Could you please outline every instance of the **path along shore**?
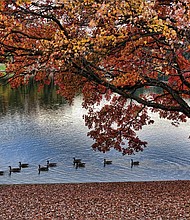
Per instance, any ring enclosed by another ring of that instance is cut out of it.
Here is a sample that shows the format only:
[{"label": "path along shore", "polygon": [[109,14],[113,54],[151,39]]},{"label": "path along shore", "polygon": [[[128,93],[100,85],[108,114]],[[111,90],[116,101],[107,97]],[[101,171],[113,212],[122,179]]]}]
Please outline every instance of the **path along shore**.
[{"label": "path along shore", "polygon": [[154,182],[127,182],[105,183],[92,183],[70,184],[39,184],[17,185],[0,185],[0,220],[30,220],[28,219],[35,220],[70,220],[74,219],[79,220],[134,220],[138,219],[143,220],[154,220],[152,219],[163,220],[167,219],[172,220],[190,220],[190,181],[156,181]]}]

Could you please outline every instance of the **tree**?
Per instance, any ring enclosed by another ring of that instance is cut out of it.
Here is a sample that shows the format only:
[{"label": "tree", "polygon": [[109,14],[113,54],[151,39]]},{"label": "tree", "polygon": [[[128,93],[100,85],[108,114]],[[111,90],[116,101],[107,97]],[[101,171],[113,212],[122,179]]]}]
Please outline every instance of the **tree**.
[{"label": "tree", "polygon": [[[42,85],[50,83],[52,78],[55,84],[59,87],[58,92],[71,102],[76,94],[82,93],[84,98],[83,107],[88,109],[88,114],[84,116],[85,121],[90,130],[88,134],[94,141],[93,148],[105,152],[113,148],[120,151],[124,154],[130,154],[143,150],[147,143],[139,139],[136,132],[146,125],[154,122],[149,115],[150,112],[158,112],[161,118],[168,118],[176,127],[181,122],[185,122],[190,116],[190,107],[189,103],[190,91],[190,31],[189,27],[190,17],[190,5],[188,0],[156,0],[135,0],[125,1],[121,0],[99,1],[86,0],[82,1],[78,0],[45,0],[41,1],[25,0],[5,0],[0,5],[0,57],[6,64],[6,73],[9,77],[9,82],[13,88],[27,82],[31,76]],[[100,105],[103,99],[107,103],[97,108],[96,105]]]}]

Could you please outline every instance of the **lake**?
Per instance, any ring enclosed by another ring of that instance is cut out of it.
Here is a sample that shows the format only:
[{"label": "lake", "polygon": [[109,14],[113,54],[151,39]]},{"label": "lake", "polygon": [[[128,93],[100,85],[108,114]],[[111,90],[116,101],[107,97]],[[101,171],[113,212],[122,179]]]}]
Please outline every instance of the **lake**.
[{"label": "lake", "polygon": [[[152,115],[156,122],[154,125],[147,126],[138,134],[142,139],[148,142],[148,146],[144,151],[131,156],[123,156],[118,152],[114,150],[104,153],[92,150],[91,145],[93,142],[86,134],[88,130],[83,121],[82,116],[86,111],[80,107],[82,100],[81,96],[76,97],[72,106],[71,106],[61,97],[56,94],[55,89],[47,88],[38,93],[36,88],[30,87],[24,87],[18,90],[11,90],[8,86],[0,87],[0,170],[5,171],[4,175],[0,176],[0,184],[18,184],[41,183],[69,183],[92,182],[146,181],[169,180],[190,180],[190,139],[188,139],[190,132],[190,121],[178,127],[173,127],[169,121],[157,119],[157,115]],[[48,172],[42,172],[38,173],[38,164],[45,165],[47,160],[57,163],[57,167],[50,168]],[[22,169],[20,173],[9,173],[9,166],[18,167],[19,160],[23,163],[29,163],[29,167]],[[80,158],[86,163],[86,167],[76,169],[73,165],[73,157]],[[140,165],[131,167],[130,162],[131,158],[140,161]],[[103,158],[110,159],[113,163],[104,167]]]}]

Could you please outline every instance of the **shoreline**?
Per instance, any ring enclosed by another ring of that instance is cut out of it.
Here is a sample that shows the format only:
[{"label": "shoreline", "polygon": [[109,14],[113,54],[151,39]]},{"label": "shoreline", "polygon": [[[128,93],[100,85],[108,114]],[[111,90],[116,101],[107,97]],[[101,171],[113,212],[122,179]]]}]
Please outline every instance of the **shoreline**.
[{"label": "shoreline", "polygon": [[1,209],[0,214],[0,219],[5,220],[9,219],[14,220],[43,219],[57,219],[96,220],[110,219],[117,220],[131,220],[136,219],[149,220],[156,219],[160,220],[165,219],[179,220],[190,219],[190,180],[169,180],[165,181],[118,182],[73,183],[60,183],[38,184],[4,184],[0,185],[0,205]]},{"label": "shoreline", "polygon": [[99,182],[68,182],[61,182],[43,183],[0,183],[0,189],[3,185],[4,186],[25,185],[25,186],[30,185],[79,185],[86,184],[84,185],[93,184],[117,184],[125,183],[123,184],[132,183],[145,183],[164,182],[179,182],[177,181],[184,182],[189,182],[190,184],[190,180],[182,179],[178,179],[174,180],[146,180],[132,181],[134,180],[128,181],[117,181],[103,182],[105,181]]}]

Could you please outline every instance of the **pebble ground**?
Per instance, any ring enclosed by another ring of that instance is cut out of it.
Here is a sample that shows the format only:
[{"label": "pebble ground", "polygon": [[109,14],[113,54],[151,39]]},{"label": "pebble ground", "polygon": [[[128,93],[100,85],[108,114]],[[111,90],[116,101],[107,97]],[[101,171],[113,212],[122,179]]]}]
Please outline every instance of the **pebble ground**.
[{"label": "pebble ground", "polygon": [[109,183],[93,183],[71,184],[47,184],[25,185],[0,185],[0,220],[49,220],[105,220],[155,220],[190,220],[190,181],[161,181],[157,182],[131,182]]}]

